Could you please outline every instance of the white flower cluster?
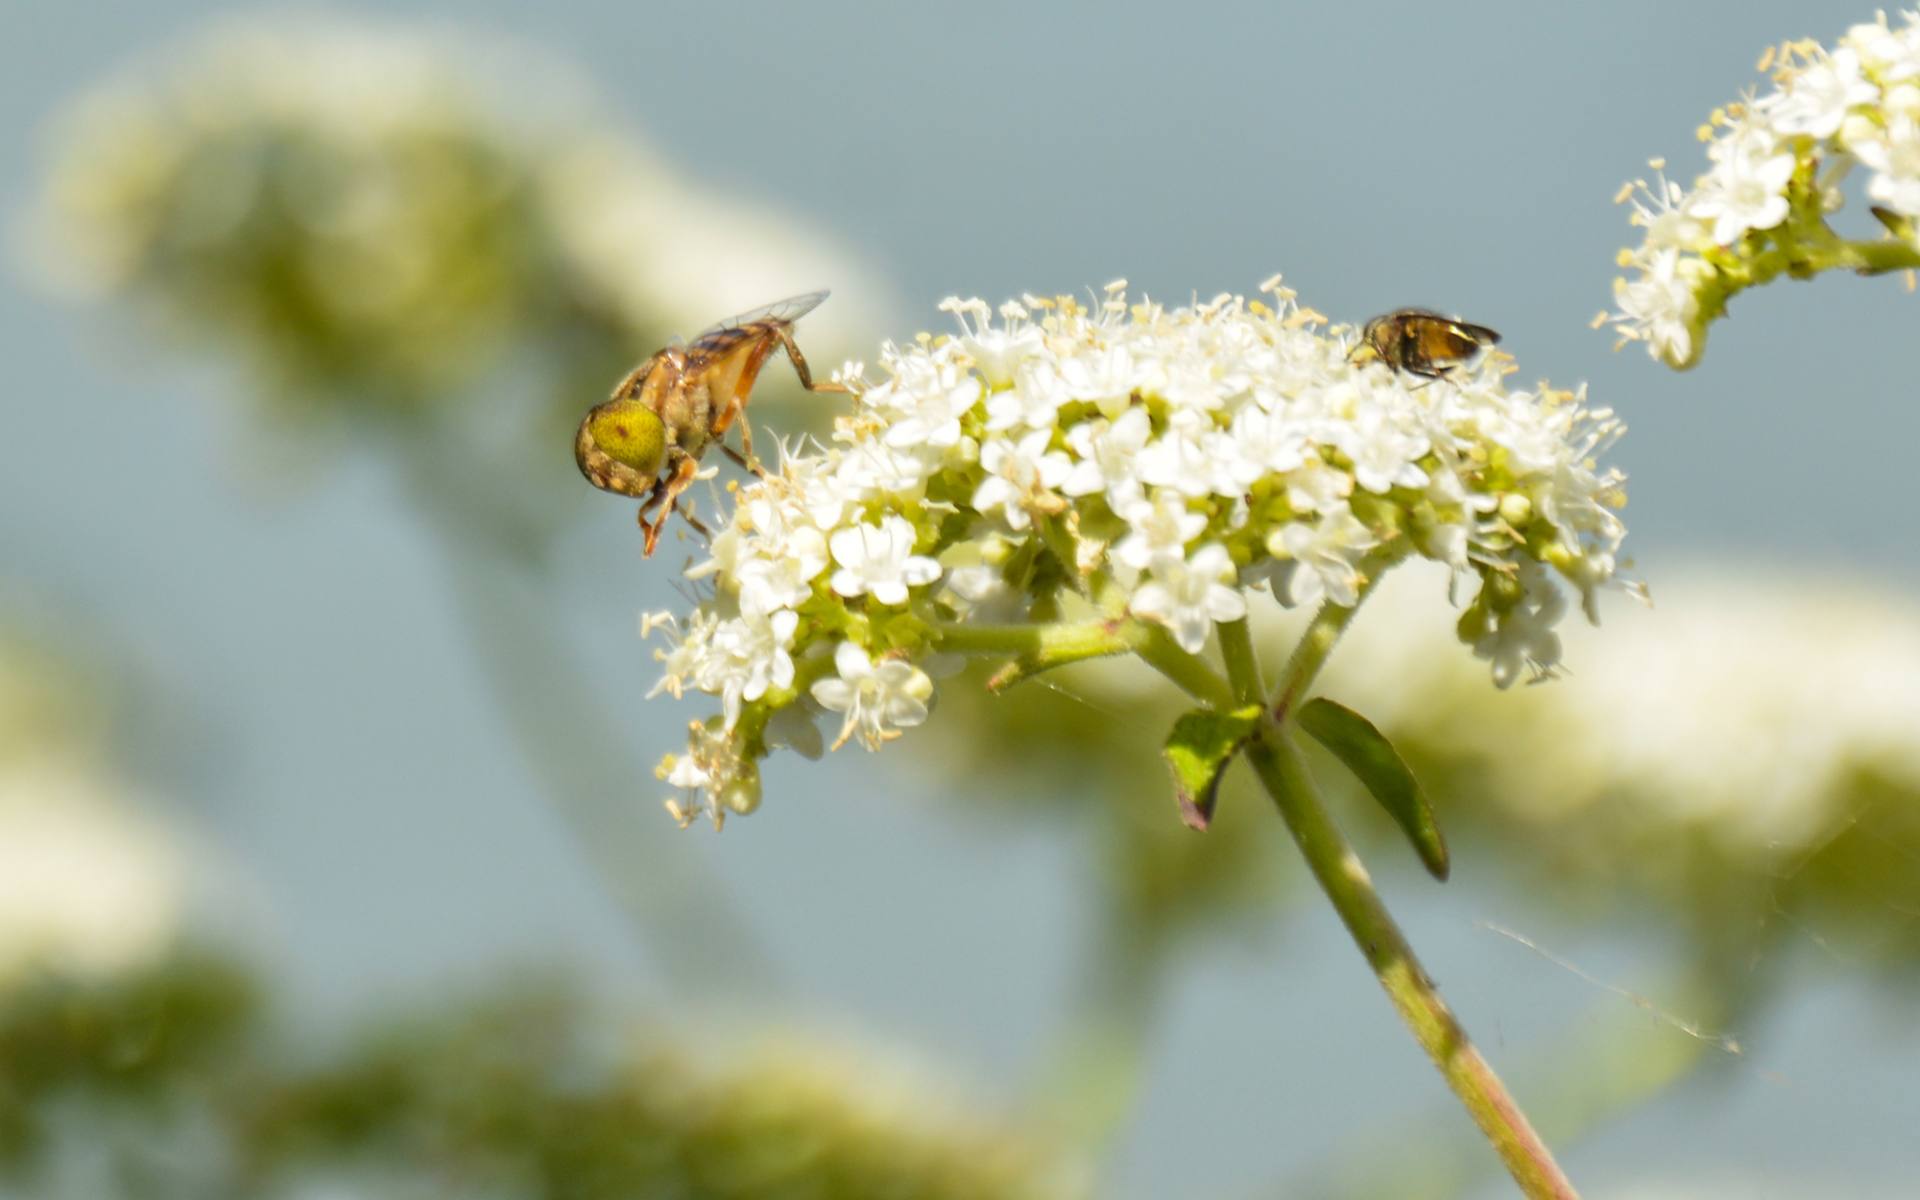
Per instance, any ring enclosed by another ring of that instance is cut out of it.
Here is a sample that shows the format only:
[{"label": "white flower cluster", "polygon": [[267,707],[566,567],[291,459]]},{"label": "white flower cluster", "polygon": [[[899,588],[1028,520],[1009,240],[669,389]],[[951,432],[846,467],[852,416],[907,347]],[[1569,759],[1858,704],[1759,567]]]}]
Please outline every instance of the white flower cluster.
[{"label": "white flower cluster", "polygon": [[1774,68],[1775,90],[1715,112],[1701,131],[1711,166],[1688,190],[1664,177],[1664,161],[1655,158],[1656,180],[1631,183],[1618,197],[1633,204],[1632,222],[1645,232],[1641,245],[1622,252],[1620,264],[1631,275],[1615,280],[1616,311],[1606,316],[1625,341],[1643,341],[1654,358],[1681,369],[1698,361],[1707,323],[1722,313],[1728,295],[1783,270],[1806,270],[1817,252],[1836,240],[1823,218],[1842,206],[1841,180],[1857,165],[1869,170],[1865,194],[1897,220],[1920,219],[1920,14],[1909,13],[1899,28],[1890,27],[1883,13],[1875,23],[1854,26],[1831,51],[1809,40],[1768,50],[1760,69]]},{"label": "white flower cluster", "polygon": [[780,471],[739,490],[733,517],[691,577],[711,582],[712,594],[678,630],[658,691],[698,690],[720,698],[722,715],[696,727],[688,754],[669,757],[660,774],[685,793],[668,804],[681,821],[750,809],[758,798],[757,762],[772,743],[818,746],[812,716],[830,712],[840,721],[835,748],[855,738],[872,750],[928,717],[944,629],[956,623],[1048,623],[1070,606],[1163,626],[1185,653],[1203,652],[1215,623],[1245,616],[1251,591],[1270,588],[1282,602],[1352,605],[1377,572],[1404,556],[1425,556],[1480,584],[1458,628],[1504,686],[1527,669],[1548,674],[1559,656],[1553,628],[1567,606],[1555,577],[1573,584],[1592,614],[1595,590],[1614,578],[1623,477],[1594,463],[1622,426],[1574,392],[1507,389],[1504,357],[1431,381],[1348,360],[1356,335],[1299,306],[1273,279],[1273,303],[1227,296],[1179,310],[1127,299],[1119,283],[1094,305],[1028,296],[993,313],[981,300],[947,301],[960,333],[883,349],[880,382],[851,371],[860,399],[824,448],[783,455]]},{"label": "white flower cluster", "polygon": [[[1660,605],[1609,623],[1604,650],[1583,630],[1569,638],[1581,662],[1578,688],[1533,689],[1495,701],[1460,665],[1435,652],[1443,631],[1422,613],[1424,581],[1412,571],[1382,587],[1330,663],[1323,681],[1329,693],[1367,713],[1403,747],[1432,748],[1485,764],[1474,795],[1531,825],[1592,821],[1609,845],[1594,857],[1642,857],[1644,846],[1675,844],[1679,833],[1699,833],[1725,853],[1752,861],[1794,861],[1875,806],[1920,790],[1920,612],[1911,599],[1845,579],[1785,580],[1778,571],[1722,566],[1662,576]],[[1110,701],[1084,671],[1072,680],[1076,691]]]},{"label": "white flower cluster", "polygon": [[187,866],[180,847],[118,794],[118,785],[88,764],[49,754],[0,760],[0,992],[43,971],[94,979],[145,966],[172,947],[183,917]]},{"label": "white flower cluster", "polygon": [[749,297],[786,296],[823,277],[840,281],[836,306],[810,320],[810,345],[848,345],[846,331],[861,324],[858,297],[876,292],[849,255],[819,232],[695,182],[642,141],[607,122],[576,73],[523,44],[398,21],[284,15],[230,18],[90,89],[63,117],[29,249],[51,284],[86,298],[139,295],[224,340],[248,343],[279,380],[345,370],[357,394],[421,390],[469,401],[476,382],[496,376],[517,342],[575,372],[605,342],[616,355],[674,328],[699,328]]}]

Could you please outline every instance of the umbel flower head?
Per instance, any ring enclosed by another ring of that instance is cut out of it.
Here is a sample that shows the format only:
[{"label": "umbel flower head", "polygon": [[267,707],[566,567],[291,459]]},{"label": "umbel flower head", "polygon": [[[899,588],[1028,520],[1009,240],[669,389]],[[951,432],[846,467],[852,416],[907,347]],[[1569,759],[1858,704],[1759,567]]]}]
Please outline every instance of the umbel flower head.
[{"label": "umbel flower head", "polygon": [[[1645,232],[1641,245],[1621,252],[1620,266],[1628,273],[1614,282],[1616,311],[1603,315],[1626,341],[1642,341],[1655,359],[1681,370],[1699,361],[1708,323],[1723,314],[1730,296],[1785,273],[1799,279],[1835,267],[1871,274],[1920,267],[1920,242],[1915,232],[1920,215],[1920,14],[1908,13],[1897,29],[1881,14],[1874,23],[1854,26],[1831,51],[1809,40],[1768,49],[1759,68],[1773,71],[1774,89],[1715,111],[1699,131],[1711,165],[1688,190],[1665,178],[1662,159],[1654,159],[1655,182],[1634,181],[1618,197],[1633,204],[1632,222]],[[1888,237],[1865,242],[1842,239],[1826,222],[1844,203],[1840,184],[1856,167],[1866,169],[1865,193]]]},{"label": "umbel flower head", "polygon": [[[574,419],[582,376],[601,387],[638,344],[703,325],[748,298],[792,293],[797,282],[832,275],[854,296],[856,266],[820,234],[692,182],[648,145],[607,120],[574,72],[521,44],[405,22],[286,14],[222,19],[176,48],[141,60],[85,93],[60,122],[29,242],[51,282],[87,298],[117,298],[189,345],[232,353],[261,377],[248,394],[314,409],[473,408],[477,388],[511,370],[517,388],[544,377]],[[814,324],[816,342],[842,318],[829,312]]]},{"label": "umbel flower head", "polygon": [[1087,656],[1158,645],[1171,655],[1201,655],[1217,622],[1240,620],[1261,591],[1285,604],[1352,605],[1385,567],[1412,555],[1440,561],[1473,590],[1456,628],[1500,683],[1553,673],[1567,585],[1593,617],[1596,591],[1614,580],[1623,477],[1595,463],[1623,427],[1577,392],[1508,388],[1503,356],[1432,382],[1349,360],[1356,333],[1298,305],[1275,277],[1270,302],[1229,295],[1179,309],[1128,299],[1120,282],[1093,304],[1028,296],[993,311],[981,300],[948,300],[959,332],[882,348],[879,380],[843,369],[858,398],[826,444],[785,450],[778,471],[741,488],[708,559],[688,571],[707,591],[690,617],[644,622],[672,629],[658,692],[701,691],[719,699],[717,716],[694,723],[688,751],[665,760],[659,774],[679,790],[667,806],[681,822],[751,810],[759,800],[758,762],[778,743],[815,753],[824,740],[876,749],[929,718],[941,669],[957,653],[1044,656],[1081,637]]}]

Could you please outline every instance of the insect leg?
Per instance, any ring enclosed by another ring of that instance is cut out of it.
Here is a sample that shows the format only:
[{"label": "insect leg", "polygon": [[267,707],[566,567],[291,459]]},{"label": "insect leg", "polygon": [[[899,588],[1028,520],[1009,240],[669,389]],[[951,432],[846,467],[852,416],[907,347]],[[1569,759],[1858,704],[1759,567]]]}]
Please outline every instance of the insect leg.
[{"label": "insect leg", "polygon": [[[639,521],[645,531],[644,556],[651,558],[662,529],[676,511],[677,497],[693,484],[698,468],[698,461],[691,456],[681,455],[671,475],[658,482],[640,510]],[[647,511],[657,503],[662,506],[658,516],[650,526],[647,521]]]},{"label": "insect leg", "polygon": [[744,401],[738,414],[743,456],[738,461],[757,476],[764,478],[766,473],[759,464],[752,450],[751,425],[750,420],[744,415]]},{"label": "insect leg", "polygon": [[746,424],[743,418],[742,423],[743,441],[748,443],[746,456],[723,443],[717,443],[724,454],[737,464],[751,471],[762,478],[768,477],[768,472],[755,460],[751,458],[750,439],[746,437]]},{"label": "insect leg", "polygon": [[793,338],[790,329],[781,326],[775,332],[805,390],[816,392],[850,394],[853,390],[846,385],[834,382],[814,383],[808,364]]}]

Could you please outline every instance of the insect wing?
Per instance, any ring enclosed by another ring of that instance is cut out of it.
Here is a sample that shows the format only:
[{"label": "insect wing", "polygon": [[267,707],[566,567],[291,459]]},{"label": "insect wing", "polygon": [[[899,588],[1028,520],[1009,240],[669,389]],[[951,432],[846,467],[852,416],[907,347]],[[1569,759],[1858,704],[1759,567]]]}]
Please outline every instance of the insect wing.
[{"label": "insect wing", "polygon": [[1417,348],[1417,354],[1423,360],[1436,363],[1454,362],[1471,357],[1479,348],[1482,343],[1467,331],[1473,327],[1463,327],[1453,321],[1421,319],[1413,328],[1413,335]]},{"label": "insect wing", "polygon": [[1489,346],[1498,344],[1501,340],[1501,335],[1496,331],[1488,327],[1454,320],[1452,326],[1480,346]]},{"label": "insect wing", "polygon": [[704,330],[692,340],[695,345],[714,334],[732,331],[763,322],[791,324],[810,312],[829,297],[830,291],[822,290],[793,296],[735,315]]}]

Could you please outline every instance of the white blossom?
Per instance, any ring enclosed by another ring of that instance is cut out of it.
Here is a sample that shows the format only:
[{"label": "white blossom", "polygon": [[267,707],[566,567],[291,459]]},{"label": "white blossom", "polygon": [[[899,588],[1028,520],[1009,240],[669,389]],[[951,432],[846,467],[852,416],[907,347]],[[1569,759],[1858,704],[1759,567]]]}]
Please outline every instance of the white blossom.
[{"label": "white blossom", "polygon": [[1430,449],[1428,437],[1401,413],[1385,406],[1373,406],[1361,410],[1349,421],[1341,424],[1334,433],[1334,444],[1353,464],[1353,481],[1369,492],[1383,493],[1396,486],[1415,488],[1426,486],[1427,474],[1417,463]]},{"label": "white blossom", "polygon": [[1074,497],[1103,492],[1110,507],[1117,511],[1140,495],[1140,482],[1137,476],[1135,460],[1151,436],[1151,422],[1145,408],[1130,408],[1111,421],[1103,418],[1075,425],[1068,433],[1068,445],[1078,458],[1060,488],[1063,494]]},{"label": "white blossom", "polygon": [[1773,146],[1761,144],[1748,151],[1727,154],[1689,206],[1690,213],[1701,220],[1711,222],[1711,238],[1717,243],[1726,246],[1750,230],[1771,228],[1785,219],[1790,207],[1783,190],[1795,171],[1797,159],[1791,151],[1772,152]]},{"label": "white blossom", "polygon": [[1062,386],[1068,398],[1075,401],[1090,402],[1103,414],[1110,418],[1117,417],[1130,405],[1138,379],[1133,352],[1123,343],[1096,345],[1066,359],[1059,368]]},{"label": "white blossom", "polygon": [[1181,648],[1190,653],[1199,653],[1204,647],[1214,622],[1236,620],[1246,615],[1245,599],[1234,583],[1235,570],[1226,548],[1215,543],[1198,548],[1189,559],[1164,554],[1153,561],[1151,577],[1134,589],[1128,608],[1134,615],[1166,625]]},{"label": "white blossom", "polygon": [[1891,114],[1884,126],[1871,125],[1861,131],[1849,144],[1861,161],[1877,172],[1867,188],[1870,197],[1907,216],[1920,218],[1920,123],[1910,111]]},{"label": "white blossom", "polygon": [[1524,594],[1520,603],[1499,617],[1473,645],[1474,655],[1491,661],[1494,683],[1502,689],[1511,685],[1525,668],[1537,679],[1551,677],[1561,658],[1561,641],[1556,628],[1566,608],[1565,595],[1548,580],[1544,569],[1532,564],[1520,568]]},{"label": "white blossom", "polygon": [[1850,48],[1843,47],[1812,63],[1799,72],[1788,90],[1775,93],[1761,107],[1772,127],[1785,135],[1802,134],[1818,138],[1830,137],[1839,130],[1850,109],[1874,100],[1879,94],[1879,89],[1863,75],[1858,54]]},{"label": "white blossom", "polygon": [[1353,488],[1354,478],[1350,473],[1330,467],[1315,459],[1286,477],[1288,502],[1294,509],[1309,513],[1328,511],[1344,505]]},{"label": "white blossom", "polygon": [[884,440],[891,447],[923,445],[943,450],[957,444],[961,436],[960,418],[978,402],[983,391],[980,379],[971,375],[958,376],[958,368],[949,366],[928,393],[920,396],[914,411],[889,428]]},{"label": "white blossom", "polygon": [[941,310],[955,313],[960,318],[964,332],[959,341],[959,349],[971,362],[988,388],[997,390],[1013,383],[1023,362],[1042,348],[1041,330],[1028,323],[1028,309],[1014,300],[1001,305],[1000,312],[1006,323],[1002,326],[992,325],[990,307],[984,301],[951,299],[942,303]]},{"label": "white blossom", "polygon": [[1658,359],[1677,364],[1692,361],[1694,341],[1694,325],[1699,309],[1697,280],[1707,273],[1697,258],[1684,257],[1679,250],[1670,248],[1657,251],[1635,280],[1616,279],[1614,287],[1623,330],[1648,343],[1649,352]]},{"label": "white blossom", "polygon": [[832,747],[836,749],[855,736],[869,749],[874,751],[904,728],[920,725],[926,718],[933,685],[927,674],[911,664],[897,659],[885,659],[875,665],[863,648],[852,642],[842,642],[833,655],[837,676],[814,682],[810,695],[827,710],[844,714],[844,724]]},{"label": "white blossom", "polygon": [[1259,480],[1295,471],[1304,466],[1310,446],[1308,431],[1298,419],[1281,408],[1269,409],[1255,403],[1242,407],[1234,417],[1228,433],[1217,435],[1210,443],[1215,455],[1212,490],[1223,495],[1240,495]]},{"label": "white blossom", "polygon": [[1357,519],[1349,506],[1342,504],[1322,513],[1314,522],[1291,522],[1269,535],[1268,546],[1274,557],[1292,559],[1296,565],[1289,577],[1287,597],[1292,605],[1314,603],[1324,597],[1334,604],[1349,607],[1356,603],[1361,579],[1358,564],[1365,553],[1377,544],[1377,538],[1365,524]]},{"label": "white blossom", "polygon": [[1017,531],[1030,527],[1032,514],[1058,511],[1064,504],[1054,490],[1064,485],[1073,467],[1066,453],[1047,449],[1054,432],[1050,428],[1035,430],[1022,436],[1017,443],[994,437],[981,446],[980,465],[989,473],[971,498],[974,508],[985,514],[998,510],[1008,526]]},{"label": "white blossom", "polygon": [[1173,426],[1142,449],[1136,458],[1136,472],[1141,482],[1156,488],[1177,490],[1191,497],[1206,496],[1214,491],[1216,459],[1205,430],[1198,423],[1189,421]]},{"label": "white blossom", "polygon": [[870,595],[880,604],[899,605],[906,603],[909,588],[931,583],[940,576],[940,567],[934,559],[913,553],[915,530],[911,523],[897,516],[886,516],[876,525],[864,524],[836,531],[831,540],[832,559],[841,566],[830,579],[830,586],[839,595],[849,597]]},{"label": "white blossom", "polygon": [[1796,275],[1854,265],[1833,249],[1847,237],[1824,223],[1846,200],[1841,184],[1857,168],[1866,173],[1864,191],[1876,205],[1909,218],[1920,217],[1920,14],[1907,13],[1898,29],[1881,20],[1852,28],[1830,51],[1808,42],[1789,43],[1768,52],[1775,88],[1713,112],[1706,126],[1708,169],[1687,189],[1667,180],[1657,158],[1655,181],[1637,181],[1617,197],[1632,204],[1631,223],[1645,231],[1639,245],[1622,252],[1614,291],[1616,310],[1602,317],[1627,341],[1643,341],[1653,357],[1679,369],[1692,365],[1703,351],[1707,319],[1723,314],[1730,296],[1789,271]]},{"label": "white blossom", "polygon": [[1012,386],[996,392],[988,399],[985,429],[991,432],[1043,429],[1053,426],[1058,409],[1069,400],[1070,396],[1058,366],[1047,359],[1035,359],[1024,364],[1017,370]]},{"label": "white blossom", "polygon": [[1172,489],[1158,489],[1147,499],[1135,500],[1123,514],[1130,530],[1111,550],[1115,562],[1132,571],[1146,571],[1162,560],[1185,560],[1187,544],[1207,528],[1207,517],[1190,509],[1186,496]]},{"label": "white blossom", "polygon": [[785,688],[792,684],[795,672],[789,651],[799,620],[793,611],[779,611],[763,619],[744,618],[724,623],[714,634],[711,653],[699,679],[703,690],[722,696],[726,728],[731,729],[737,723],[742,703],[759,699],[771,687]]}]

